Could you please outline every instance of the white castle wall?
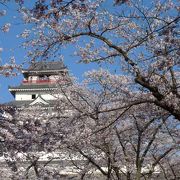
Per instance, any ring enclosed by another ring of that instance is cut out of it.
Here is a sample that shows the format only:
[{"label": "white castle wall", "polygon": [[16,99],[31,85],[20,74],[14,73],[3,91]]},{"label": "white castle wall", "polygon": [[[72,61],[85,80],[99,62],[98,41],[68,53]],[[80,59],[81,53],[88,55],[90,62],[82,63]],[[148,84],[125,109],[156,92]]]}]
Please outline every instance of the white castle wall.
[{"label": "white castle wall", "polygon": [[41,95],[42,98],[46,100],[54,100],[56,99],[55,95],[52,95],[51,92],[41,92],[37,91],[37,92],[35,91],[29,92],[25,91],[27,92],[16,92],[15,96],[15,100],[18,101],[28,101],[33,100],[32,97],[33,94],[35,94],[37,98],[38,95]]},{"label": "white castle wall", "polygon": [[31,81],[35,81],[39,79],[39,77],[37,76],[29,76],[28,79],[29,81],[33,80]]}]

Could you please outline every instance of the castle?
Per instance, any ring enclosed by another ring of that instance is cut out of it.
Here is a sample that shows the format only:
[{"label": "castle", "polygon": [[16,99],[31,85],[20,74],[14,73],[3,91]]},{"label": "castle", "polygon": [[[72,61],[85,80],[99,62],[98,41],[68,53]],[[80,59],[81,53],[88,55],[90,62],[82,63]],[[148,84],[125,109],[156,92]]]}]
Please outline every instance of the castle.
[{"label": "castle", "polygon": [[54,92],[57,88],[57,84],[59,84],[63,85],[67,84],[69,75],[68,73],[68,69],[67,68],[62,61],[54,61],[48,62],[43,61],[41,62],[36,62],[31,64],[28,69],[23,69],[22,72],[24,78],[22,82],[19,86],[9,86],[9,90],[14,97],[16,99],[13,101],[8,103],[9,106],[18,107],[16,108],[26,107],[34,105],[39,105],[49,107],[53,106],[54,102],[56,99]]}]

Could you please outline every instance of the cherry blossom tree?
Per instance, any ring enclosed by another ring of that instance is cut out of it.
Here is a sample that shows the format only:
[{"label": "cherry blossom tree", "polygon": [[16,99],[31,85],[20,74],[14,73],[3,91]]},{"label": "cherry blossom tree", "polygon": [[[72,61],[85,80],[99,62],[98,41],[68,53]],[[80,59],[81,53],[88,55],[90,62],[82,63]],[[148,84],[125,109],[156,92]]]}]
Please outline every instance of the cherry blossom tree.
[{"label": "cherry blossom tree", "polygon": [[39,58],[44,59],[58,54],[61,47],[66,47],[70,44],[75,44],[77,47],[77,52],[73,52],[81,58],[80,62],[86,63],[95,62],[99,63],[108,62],[112,63],[118,61],[122,73],[127,74],[132,77],[137,84],[133,87],[147,93],[146,103],[150,104],[154,104],[158,107],[163,109],[180,121],[179,100],[179,40],[179,9],[178,2],[169,0],[163,2],[159,0],[149,2],[132,0],[124,1],[115,1],[114,3],[100,0],[96,1],[74,0],[69,1],[57,0],[48,1],[44,0],[38,0],[33,9],[29,10],[24,7],[22,9],[23,18],[25,22],[34,24],[36,27],[30,30],[26,30],[21,36],[28,40],[23,44],[26,48],[30,47],[29,55],[34,61]]},{"label": "cherry blossom tree", "polygon": [[[57,102],[55,109],[47,114],[43,109],[31,108],[23,110],[18,113],[10,120],[4,122],[4,126],[1,131],[3,135],[5,148],[7,149],[7,162],[13,170],[11,177],[23,177],[30,178],[33,173],[39,178],[50,177],[48,178],[62,177],[61,169],[70,164],[81,179],[102,177],[108,179],[120,179],[124,178],[128,180],[134,179],[138,180],[143,179],[158,178],[167,179],[179,177],[178,171],[174,168],[178,158],[179,147],[178,143],[179,131],[178,132],[179,121],[172,120],[172,116],[166,111],[159,108],[153,104],[143,104],[139,101],[139,97],[146,100],[147,94],[140,91],[132,92],[131,88],[133,83],[132,77],[114,75],[104,70],[100,70],[87,73],[85,82],[81,85],[75,83],[68,86],[63,86],[59,84],[56,94],[62,94]],[[29,164],[27,167],[20,164],[24,156]],[[56,168],[51,164],[54,160],[61,165]],[[61,163],[62,159],[62,154],[66,154],[65,162]],[[49,157],[42,162],[42,156]],[[4,127],[10,128],[4,132]],[[24,154],[21,158],[20,154]],[[130,102],[133,105],[129,106]]]},{"label": "cherry blossom tree", "polygon": [[[28,55],[34,61],[59,55],[59,49],[72,44],[76,46],[77,50],[74,54],[80,57],[80,62],[85,63],[95,62],[100,63],[107,62],[112,63],[119,61],[120,74],[111,74],[107,71],[103,70],[88,72],[84,84],[80,85],[75,83],[65,87],[59,84],[57,92],[63,94],[63,98],[59,98],[55,107],[56,115],[48,115],[30,108],[27,117],[27,109],[18,113],[1,124],[1,136],[3,140],[8,164],[12,171],[12,177],[17,179],[21,177],[30,178],[30,170],[38,179],[48,177],[52,179],[62,175],[59,168],[55,169],[50,164],[55,158],[49,155],[43,166],[40,162],[40,146],[45,154],[52,152],[68,152],[71,164],[79,175],[80,179],[93,178],[98,174],[107,179],[141,179],[160,178],[164,179],[179,178],[179,172],[177,168],[179,152],[179,142],[180,98],[179,89],[180,85],[179,76],[179,9],[178,2],[169,0],[163,2],[158,0],[151,2],[133,0],[109,2],[104,0],[91,1],[79,0],[71,0],[67,1],[59,0],[37,0],[32,9],[26,8],[26,3],[20,8],[24,22],[35,26],[31,29],[26,29],[20,36],[25,39],[23,46],[29,50]],[[26,168],[19,164],[22,160],[18,153],[25,155],[29,164]]]},{"label": "cherry blossom tree", "polygon": [[[19,64],[18,66],[15,60],[15,57],[13,56],[9,58],[11,59],[5,59],[4,62],[7,62],[3,64],[2,61],[1,57],[1,53],[3,53],[3,47],[0,47],[0,75],[7,77],[12,76],[16,76],[18,71],[20,71],[21,67]],[[10,2],[10,0],[0,0],[0,18],[4,18],[7,14],[7,10],[6,10],[8,6],[8,2]],[[6,24],[1,24],[0,27],[0,33],[1,37],[5,34],[3,33],[8,33],[11,27],[11,23],[9,22],[4,23]],[[23,3],[22,0],[15,0],[16,3],[21,4]]]},{"label": "cherry blossom tree", "polygon": [[[131,86],[134,82],[130,80],[130,78],[123,76],[113,75],[103,70],[92,72],[87,74],[88,79],[86,83],[91,86],[93,85],[92,89],[76,86],[73,89],[71,86],[67,95],[66,94],[67,89],[60,88],[62,93],[64,92],[66,97],[65,102],[63,99],[58,103],[67,109],[73,109],[73,115],[71,116],[70,123],[66,120],[66,126],[64,134],[67,134],[67,140],[64,142],[68,144],[68,148],[73,152],[77,152],[88,160],[84,165],[75,163],[77,167],[81,170],[81,177],[87,177],[94,167],[95,169],[108,179],[120,179],[124,176],[128,179],[154,178],[159,176],[161,174],[160,165],[164,158],[178,155],[178,135],[178,127],[179,123],[177,120],[172,123],[172,118],[169,113],[158,108],[152,104],[140,104],[138,96],[142,98],[146,99],[146,93],[143,94],[138,92],[131,92]],[[129,107],[129,103],[134,100],[132,107]],[[174,175],[169,173],[168,177],[169,179]],[[165,164],[163,164],[165,169],[169,169],[171,171]],[[178,177],[178,171],[176,170],[175,176]],[[136,101],[136,106],[133,105]]]},{"label": "cherry blossom tree", "polygon": [[[63,146],[61,142],[62,137],[61,130],[59,126],[59,120],[56,119],[57,114],[52,114],[47,112],[47,110],[43,110],[39,107],[31,107],[24,109],[11,111],[7,116],[8,111],[9,110],[5,109],[6,115],[1,121],[0,132],[2,147],[3,157],[1,157],[1,161],[4,165],[3,169],[8,169],[7,177],[11,179],[24,179],[39,178],[43,179],[48,177],[55,178],[59,176],[59,174],[56,169],[57,167],[48,168],[48,164],[57,159],[58,161],[61,157],[57,154],[62,151],[61,150]],[[58,170],[59,170],[61,166],[62,165],[58,166]],[[52,123],[50,119],[54,120]],[[56,152],[58,148],[58,153]]]}]

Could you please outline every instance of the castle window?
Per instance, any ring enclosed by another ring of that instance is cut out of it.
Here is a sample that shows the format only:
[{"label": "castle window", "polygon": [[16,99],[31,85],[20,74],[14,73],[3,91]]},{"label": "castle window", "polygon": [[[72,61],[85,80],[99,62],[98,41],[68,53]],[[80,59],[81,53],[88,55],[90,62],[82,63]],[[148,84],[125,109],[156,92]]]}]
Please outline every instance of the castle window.
[{"label": "castle window", "polygon": [[35,99],[36,97],[36,95],[34,94],[32,94],[32,99]]}]

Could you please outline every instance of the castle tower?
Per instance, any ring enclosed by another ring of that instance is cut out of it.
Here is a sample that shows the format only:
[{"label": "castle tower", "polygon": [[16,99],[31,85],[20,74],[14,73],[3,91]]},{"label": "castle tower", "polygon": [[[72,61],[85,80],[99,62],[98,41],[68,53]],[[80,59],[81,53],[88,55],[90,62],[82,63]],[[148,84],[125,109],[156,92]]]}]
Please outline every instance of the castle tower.
[{"label": "castle tower", "polygon": [[68,71],[66,65],[65,67],[62,61],[54,61],[52,62],[40,62],[32,63],[28,69],[23,69],[22,71],[24,78],[24,79],[20,85],[18,86],[12,87],[14,86],[9,86],[9,90],[16,100],[11,102],[10,101],[9,105],[19,108],[23,106],[39,105],[48,106],[53,106],[54,101],[56,100],[56,96],[53,93],[54,90],[57,89],[57,84],[67,84],[69,75],[68,76]]}]

